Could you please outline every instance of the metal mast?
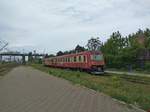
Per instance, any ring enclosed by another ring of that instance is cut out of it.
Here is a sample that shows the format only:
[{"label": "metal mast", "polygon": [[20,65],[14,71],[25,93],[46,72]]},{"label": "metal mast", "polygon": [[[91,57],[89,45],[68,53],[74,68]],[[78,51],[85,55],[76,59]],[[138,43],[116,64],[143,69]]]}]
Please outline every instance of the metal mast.
[{"label": "metal mast", "polygon": [[8,43],[4,41],[0,40],[0,51],[1,51],[7,47],[8,45]]}]

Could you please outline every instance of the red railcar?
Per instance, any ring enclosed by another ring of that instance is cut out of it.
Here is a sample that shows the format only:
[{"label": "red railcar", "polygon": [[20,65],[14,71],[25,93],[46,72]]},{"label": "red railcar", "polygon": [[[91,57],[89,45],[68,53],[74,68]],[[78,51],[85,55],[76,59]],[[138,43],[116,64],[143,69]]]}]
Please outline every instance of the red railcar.
[{"label": "red railcar", "polygon": [[53,67],[68,68],[73,69],[77,69],[89,71],[95,73],[103,73],[104,71],[104,67],[105,63],[103,58],[103,54],[99,51],[86,51],[84,52],[77,53],[73,54],[70,54],[59,56],[49,58],[45,58],[44,60],[44,64],[47,66]]}]

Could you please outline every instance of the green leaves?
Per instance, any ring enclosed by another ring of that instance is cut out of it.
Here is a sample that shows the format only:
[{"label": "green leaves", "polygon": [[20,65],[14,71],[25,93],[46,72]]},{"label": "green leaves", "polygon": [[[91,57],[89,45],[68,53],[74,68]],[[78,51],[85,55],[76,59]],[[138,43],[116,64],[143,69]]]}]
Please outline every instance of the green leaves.
[{"label": "green leaves", "polygon": [[88,47],[88,50],[94,51],[99,50],[100,50],[100,49],[102,45],[102,43],[99,39],[99,37],[95,38],[92,37],[89,41],[88,39],[88,42],[86,46]]},{"label": "green leaves", "polygon": [[101,49],[104,54],[106,61],[106,65],[109,67],[125,67],[127,65],[133,65],[137,64],[135,63],[138,58],[139,55],[141,51],[150,49],[150,30],[148,29],[147,29],[144,31],[140,29],[135,33],[131,34],[125,37],[123,37],[119,31],[112,33],[112,34],[108,40],[103,44]]}]

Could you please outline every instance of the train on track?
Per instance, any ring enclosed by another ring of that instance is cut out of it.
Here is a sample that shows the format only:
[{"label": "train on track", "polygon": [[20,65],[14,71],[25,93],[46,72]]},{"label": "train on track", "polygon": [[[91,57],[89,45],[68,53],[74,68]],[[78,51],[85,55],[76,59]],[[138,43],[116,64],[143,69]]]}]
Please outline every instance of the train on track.
[{"label": "train on track", "polygon": [[44,61],[44,65],[51,67],[64,68],[71,69],[75,69],[85,71],[96,74],[100,74],[104,73],[104,66],[105,64],[102,52],[98,51],[85,51],[83,52],[77,53],[64,55],[60,56],[53,57],[49,58],[45,58]]}]

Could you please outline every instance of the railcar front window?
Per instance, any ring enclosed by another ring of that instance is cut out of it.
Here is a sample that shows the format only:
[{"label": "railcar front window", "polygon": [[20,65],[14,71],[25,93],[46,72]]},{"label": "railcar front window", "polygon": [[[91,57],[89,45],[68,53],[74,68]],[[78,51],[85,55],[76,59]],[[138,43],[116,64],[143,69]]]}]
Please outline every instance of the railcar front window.
[{"label": "railcar front window", "polygon": [[91,55],[91,60],[98,61],[104,60],[103,59],[103,55]]}]

